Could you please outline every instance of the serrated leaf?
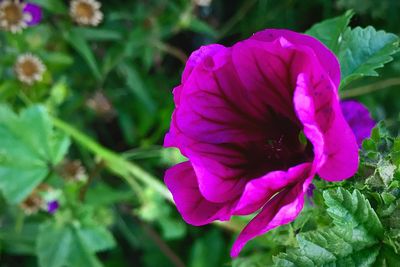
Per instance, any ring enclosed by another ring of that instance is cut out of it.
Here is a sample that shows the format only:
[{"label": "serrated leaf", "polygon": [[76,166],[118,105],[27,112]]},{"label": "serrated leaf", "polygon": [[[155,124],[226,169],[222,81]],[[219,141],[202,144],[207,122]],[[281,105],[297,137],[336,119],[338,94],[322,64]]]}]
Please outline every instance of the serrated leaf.
[{"label": "serrated leaf", "polygon": [[328,213],[333,219],[335,226],[330,228],[301,233],[296,236],[298,242],[299,248],[290,250],[274,258],[275,266],[297,266],[301,267],[316,266],[370,266],[377,261],[377,257],[381,247],[380,243],[383,231],[382,225],[367,199],[357,190],[354,190],[352,194],[341,188],[335,190],[325,190],[323,195],[328,208]]},{"label": "serrated leaf", "polygon": [[342,36],[346,29],[354,13],[353,11],[348,11],[341,16],[325,20],[321,22],[316,24],[306,31],[306,34],[310,35],[316,38],[326,45],[328,48],[336,54],[338,53],[340,43],[342,39]]},{"label": "serrated leaf", "polygon": [[40,267],[62,267],[66,266],[71,267],[79,266],[92,267],[101,267],[102,265],[96,257],[94,252],[111,248],[114,244],[113,239],[106,229],[99,229],[102,227],[87,228],[83,229],[78,226],[70,225],[57,225],[53,223],[46,223],[41,227],[37,241],[36,252],[39,264]]},{"label": "serrated leaf", "polygon": [[333,219],[334,224],[340,227],[360,228],[365,229],[366,232],[375,236],[381,236],[383,232],[383,227],[377,215],[371,206],[369,202],[358,190],[354,190],[352,194],[341,187],[336,190],[330,190],[324,191],[323,196],[328,207],[327,212]]},{"label": "serrated leaf", "polygon": [[342,77],[341,87],[343,88],[351,82],[359,78],[366,76],[378,76],[376,69],[383,67],[383,65],[393,60],[392,55],[398,51],[399,39],[396,35],[382,31],[376,31],[373,27],[369,26],[365,28],[358,27],[351,30],[349,28],[345,31],[337,54],[340,62]]},{"label": "serrated leaf", "polygon": [[378,165],[377,169],[381,178],[385,185],[385,186],[389,186],[390,182],[393,180],[395,171],[396,170],[396,166],[395,166],[388,161],[386,160],[381,160],[378,164]]},{"label": "serrated leaf", "polygon": [[50,118],[44,108],[40,106],[33,106],[24,110],[18,115],[5,105],[0,106],[0,187],[6,200],[12,203],[18,203],[25,199],[43,180],[49,173],[51,166],[54,166],[62,160],[66,153],[70,143],[68,138],[64,135],[54,131],[53,130]]},{"label": "serrated leaf", "polygon": [[344,267],[353,266],[371,266],[376,260],[379,250],[379,245],[368,246],[360,247],[356,244],[347,243],[342,237],[338,235],[341,231],[336,227],[328,230],[315,231],[311,234],[307,233],[298,235],[298,240],[300,248],[280,254],[280,255],[274,258],[275,266],[283,267],[294,266],[298,267],[323,266],[340,266]]}]

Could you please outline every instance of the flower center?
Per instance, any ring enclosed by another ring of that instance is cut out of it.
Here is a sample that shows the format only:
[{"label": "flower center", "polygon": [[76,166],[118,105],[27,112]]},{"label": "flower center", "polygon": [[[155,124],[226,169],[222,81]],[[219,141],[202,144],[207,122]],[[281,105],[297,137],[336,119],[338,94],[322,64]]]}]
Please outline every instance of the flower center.
[{"label": "flower center", "polygon": [[38,68],[36,64],[33,62],[29,60],[25,60],[27,61],[21,62],[19,66],[22,73],[26,76],[30,77],[34,75],[38,72]]},{"label": "flower center", "polygon": [[4,19],[10,24],[16,24],[20,22],[23,18],[23,12],[19,4],[13,3],[11,3],[3,7],[3,15],[4,13],[3,19]]},{"label": "flower center", "polygon": [[79,2],[76,6],[76,15],[79,17],[90,19],[93,17],[95,12],[93,8],[90,4],[83,2]]},{"label": "flower center", "polygon": [[253,142],[246,145],[245,155],[248,163],[246,167],[250,179],[258,177],[271,171],[284,170],[302,163],[310,161],[313,157],[313,148],[311,143],[307,141],[303,135],[299,126],[285,118],[277,115],[274,121],[265,128],[266,135],[266,139]]}]

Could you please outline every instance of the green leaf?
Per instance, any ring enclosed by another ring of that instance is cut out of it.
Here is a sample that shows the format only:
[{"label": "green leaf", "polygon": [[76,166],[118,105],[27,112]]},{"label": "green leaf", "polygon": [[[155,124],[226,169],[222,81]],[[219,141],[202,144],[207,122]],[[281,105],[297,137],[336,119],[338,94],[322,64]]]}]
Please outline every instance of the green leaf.
[{"label": "green leaf", "polygon": [[88,249],[92,252],[98,252],[108,250],[112,248],[116,245],[115,241],[112,235],[105,227],[101,226],[96,226],[92,227],[87,227],[80,229],[79,228],[78,234],[82,241]]},{"label": "green leaf", "polygon": [[268,257],[267,257],[265,252],[263,253],[253,253],[248,257],[239,257],[233,260],[232,265],[232,267],[260,267],[271,266],[272,263]]},{"label": "green leaf", "polygon": [[331,50],[336,54],[338,53],[340,43],[341,43],[342,36],[346,29],[351,19],[354,14],[354,12],[350,10],[341,16],[329,19],[316,24],[306,31],[306,34],[310,35],[318,39],[323,43]]},{"label": "green leaf", "polygon": [[155,108],[154,100],[150,97],[148,89],[145,86],[140,75],[136,69],[132,64],[131,64],[124,63],[119,65],[119,69],[121,73],[125,76],[126,76],[126,82],[128,87],[131,91],[145,106],[149,111],[154,112]]},{"label": "green leaf", "polygon": [[121,40],[123,35],[119,32],[112,30],[93,28],[82,27],[78,27],[71,30],[76,34],[81,36],[85,39],[91,41],[114,41]]},{"label": "green leaf", "polygon": [[50,223],[42,225],[37,241],[37,250],[36,254],[38,255],[39,266],[44,267],[62,267],[66,265],[68,257],[70,253],[70,248],[75,245],[73,242],[73,234],[71,228],[58,227],[53,224]]},{"label": "green leaf", "polygon": [[212,37],[216,37],[218,34],[211,26],[204,22],[196,18],[192,18],[188,26],[189,29],[195,32],[208,35]]},{"label": "green leaf", "polygon": [[327,212],[333,219],[334,224],[340,227],[349,227],[353,229],[359,229],[375,236],[381,236],[383,233],[383,227],[377,215],[370,205],[369,201],[357,190],[354,190],[352,194],[342,188],[338,188],[337,190],[332,190],[324,191],[323,196],[328,207]]},{"label": "green leaf", "polygon": [[205,266],[212,267],[217,267],[221,266],[221,257],[224,253],[224,248],[225,246],[221,232],[215,229],[209,232],[203,237],[197,239],[192,249],[191,254],[190,260],[189,267],[201,267]]},{"label": "green leaf", "polygon": [[93,74],[97,80],[101,80],[101,75],[99,67],[97,63],[94,55],[89,45],[86,40],[73,29],[70,31],[65,31],[63,35],[65,39],[82,57],[86,62],[90,68]]},{"label": "green leaf", "polygon": [[4,246],[3,251],[11,254],[22,255],[35,255],[35,248],[36,238],[38,233],[39,227],[38,223],[25,222],[20,229],[16,229],[15,225],[11,223],[8,225],[2,225],[0,232],[0,243]]},{"label": "green leaf", "polygon": [[94,253],[98,251],[101,251],[112,248],[116,243],[110,233],[105,228],[101,227],[81,228],[76,225],[57,225],[53,223],[48,223],[41,226],[37,242],[36,251],[40,267],[62,267],[67,266],[74,267],[78,266],[93,267],[101,267],[102,265],[96,257]]},{"label": "green leaf", "polygon": [[70,142],[68,138],[63,134],[53,131],[52,125],[49,116],[43,107],[39,106],[33,106],[24,110],[18,115],[6,106],[2,105],[0,108],[0,187],[5,198],[11,203],[18,203],[25,199],[32,191],[32,190],[42,182],[49,173],[50,167],[56,165],[62,160],[68,149]]},{"label": "green leaf", "polygon": [[393,180],[395,171],[397,167],[387,160],[382,160],[378,162],[377,170],[378,170],[380,176],[386,187],[389,186],[390,182]]},{"label": "green leaf", "polygon": [[[364,249],[356,252],[352,251],[346,256],[342,258],[337,258],[332,254],[326,252],[319,254],[318,253],[314,255],[315,263],[313,260],[302,254],[297,250],[289,254],[282,254],[278,257],[274,258],[275,267],[319,267],[323,266],[330,267],[332,266],[343,267],[355,266],[353,267],[371,266],[376,260],[379,250],[378,245],[373,247]],[[324,250],[324,248],[321,248],[315,245],[318,249]]]},{"label": "green leaf", "polygon": [[392,61],[392,55],[398,51],[399,39],[396,35],[382,31],[376,31],[373,27],[369,26],[370,27],[362,28],[358,27],[351,30],[348,28],[343,34],[338,53],[338,57],[341,65],[342,80],[341,85],[342,88],[346,86],[351,82],[365,76],[378,76],[376,69],[383,67],[385,63]]},{"label": "green leaf", "polygon": [[381,249],[379,254],[378,257],[378,258],[373,266],[376,267],[391,267],[398,266],[398,265],[400,261],[400,255],[395,253],[392,248],[386,245],[384,245]]},{"label": "green leaf", "polygon": [[103,183],[98,183],[88,191],[85,198],[85,202],[90,205],[97,207],[102,206],[107,206],[115,204],[121,202],[131,201],[133,197],[132,191],[128,190],[121,190],[110,187]]},{"label": "green leaf", "polygon": [[30,0],[31,3],[35,3],[48,10],[54,13],[67,13],[67,8],[63,2],[64,1],[58,0]]},{"label": "green leaf", "polygon": [[299,248],[293,249],[281,254],[274,258],[275,266],[298,266],[302,267],[315,266],[370,266],[377,261],[377,257],[381,248],[380,244],[383,232],[383,227],[375,212],[371,207],[368,201],[358,190],[354,190],[352,194],[341,187],[336,190],[328,190],[323,193],[328,213],[333,219],[334,226],[330,228],[317,230],[298,234],[296,238],[298,242]]}]

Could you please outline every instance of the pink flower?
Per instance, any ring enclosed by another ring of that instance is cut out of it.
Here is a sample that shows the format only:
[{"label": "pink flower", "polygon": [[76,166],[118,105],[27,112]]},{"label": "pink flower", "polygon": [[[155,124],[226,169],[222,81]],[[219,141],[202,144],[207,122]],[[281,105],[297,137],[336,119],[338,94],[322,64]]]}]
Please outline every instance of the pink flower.
[{"label": "pink flower", "polygon": [[203,46],[192,54],[183,73],[182,82],[174,91],[175,110],[172,117],[171,128],[165,139],[165,146],[178,148],[190,160],[170,168],[165,175],[165,182],[172,193],[177,207],[186,222],[195,225],[204,225],[216,220],[229,220],[232,215],[247,215],[260,211],[242,231],[233,246],[231,254],[234,258],[249,240],[276,227],[293,221],[302,209],[305,195],[313,178],[317,174],[327,181],[338,181],[351,177],[358,168],[358,146],[355,136],[343,116],[339,102],[338,89],[340,78],[340,68],[336,57],[317,40],[309,36],[286,30],[264,30],[230,47],[215,45]]}]

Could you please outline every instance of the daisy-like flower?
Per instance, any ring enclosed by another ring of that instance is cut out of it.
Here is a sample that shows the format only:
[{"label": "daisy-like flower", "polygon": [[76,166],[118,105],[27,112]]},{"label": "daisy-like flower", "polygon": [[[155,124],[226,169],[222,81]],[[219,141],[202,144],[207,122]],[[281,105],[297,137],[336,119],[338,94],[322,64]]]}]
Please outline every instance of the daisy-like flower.
[{"label": "daisy-like flower", "polygon": [[29,26],[35,25],[39,23],[41,19],[41,8],[34,4],[27,3],[23,3],[17,0],[5,0],[0,3],[0,27],[2,30],[9,31],[13,33],[18,33]]},{"label": "daisy-like flower", "polygon": [[103,18],[103,13],[100,11],[101,3],[95,0],[72,0],[70,6],[70,15],[73,20],[77,23],[81,25],[88,26],[95,26],[99,25]]},{"label": "daisy-like flower", "polygon": [[29,53],[24,54],[19,56],[15,65],[15,71],[19,80],[24,83],[30,85],[31,85],[36,82],[41,81],[43,77],[43,73],[45,72],[46,68],[41,59],[34,55],[30,53]]}]

